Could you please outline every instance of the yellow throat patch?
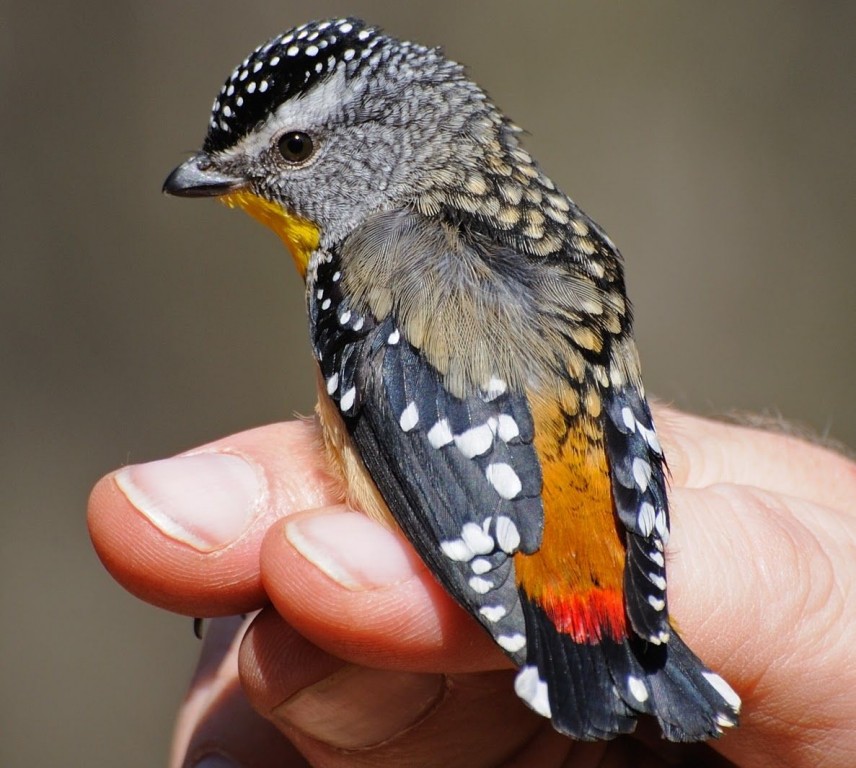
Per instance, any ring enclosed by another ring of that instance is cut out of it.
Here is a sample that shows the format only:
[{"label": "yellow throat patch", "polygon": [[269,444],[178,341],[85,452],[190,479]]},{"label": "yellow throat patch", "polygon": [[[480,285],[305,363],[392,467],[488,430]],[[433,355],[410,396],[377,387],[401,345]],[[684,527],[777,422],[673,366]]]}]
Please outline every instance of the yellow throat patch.
[{"label": "yellow throat patch", "polygon": [[282,207],[248,191],[240,190],[220,197],[221,202],[231,208],[240,208],[256,220],[269,227],[281,238],[290,252],[301,277],[305,278],[310,255],[320,244],[320,230],[312,221],[287,211]]}]

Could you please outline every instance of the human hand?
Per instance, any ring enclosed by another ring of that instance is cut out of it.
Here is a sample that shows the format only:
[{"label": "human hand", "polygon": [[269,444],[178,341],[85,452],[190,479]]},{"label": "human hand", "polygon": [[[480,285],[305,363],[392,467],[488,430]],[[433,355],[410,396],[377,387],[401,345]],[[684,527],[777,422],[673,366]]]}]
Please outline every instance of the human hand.
[{"label": "human hand", "polygon": [[[206,765],[433,766],[619,766],[728,764],[707,746],[667,744],[644,719],[636,735],[606,743],[572,743],[515,698],[508,662],[487,636],[438,586],[404,539],[338,504],[341,493],[326,471],[315,424],[293,422],[248,431],[166,461],[126,468],[99,481],[89,502],[90,531],[100,556],[118,582],[154,605],[195,616],[222,616],[262,609],[247,627],[235,618],[213,621],[190,693],[179,718],[172,765],[193,767],[203,756],[222,758]],[[856,756],[856,464],[826,450],[789,437],[712,422],[661,408],[655,417],[672,473],[672,535],[668,550],[670,609],[689,645],[743,696],[742,725],[712,747],[738,766],[853,766]]]}]

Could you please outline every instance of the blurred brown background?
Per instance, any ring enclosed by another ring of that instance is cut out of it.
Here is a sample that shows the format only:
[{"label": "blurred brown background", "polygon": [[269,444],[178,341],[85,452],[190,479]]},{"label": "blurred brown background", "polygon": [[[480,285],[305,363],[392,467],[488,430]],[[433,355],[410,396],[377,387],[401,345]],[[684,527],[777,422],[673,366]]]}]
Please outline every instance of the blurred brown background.
[{"label": "blurred brown background", "polygon": [[165,174],[200,143],[213,97],[230,71],[256,44],[296,23],[325,15],[360,14],[401,36],[445,46],[531,134],[528,146],[559,183],[606,227],[624,253],[649,390],[697,411],[768,410],[855,445],[856,233],[855,50],[856,4],[841,2],[469,2],[242,2],[4,2],[0,8],[0,225],[0,417],[0,677],[0,764],[4,766],[163,766],[173,717],[197,648],[188,620],[167,615],[138,602],[113,584],[91,551],[82,516],[88,489],[99,476],[120,464],[165,456],[237,430],[311,410],[310,364],[299,282],[277,240],[248,219],[211,203],[169,200],[158,193]]}]

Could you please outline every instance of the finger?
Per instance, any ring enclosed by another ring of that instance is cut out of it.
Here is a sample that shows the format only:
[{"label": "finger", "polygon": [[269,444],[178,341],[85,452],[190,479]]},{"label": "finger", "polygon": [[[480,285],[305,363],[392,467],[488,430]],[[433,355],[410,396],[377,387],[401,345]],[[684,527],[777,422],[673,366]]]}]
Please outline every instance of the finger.
[{"label": "finger", "polygon": [[297,421],[255,429],[224,439],[171,459],[126,467],[100,480],[89,499],[88,520],[94,547],[111,574],[128,590],[155,605],[194,616],[210,616],[240,613],[260,607],[265,601],[259,574],[258,559],[262,538],[273,521],[296,510],[338,502],[337,488],[327,472],[316,424]]},{"label": "finger", "polygon": [[346,663],[322,651],[286,624],[273,610],[265,610],[253,624],[242,645],[240,660],[243,683],[254,706],[290,737],[312,764],[331,766],[370,765],[374,766],[495,765],[531,739],[545,721],[525,708],[512,692],[512,671],[460,676],[373,669]]},{"label": "finger", "polygon": [[485,632],[438,584],[415,554],[410,544],[400,535],[343,506],[297,513],[273,527],[265,540],[261,556],[262,577],[267,593],[282,617],[313,642],[334,655],[366,666],[415,671],[477,671],[510,667],[509,663]]},{"label": "finger", "polygon": [[694,746],[672,745],[650,736],[647,744],[636,738],[621,738],[608,743],[576,743],[556,732],[548,721],[527,710],[512,692],[512,671],[449,675],[382,670],[344,663],[308,642],[271,609],[265,609],[253,623],[241,646],[240,660],[241,678],[252,704],[296,744],[314,766],[435,766],[476,768],[500,764],[512,768],[572,765],[576,768],[635,768],[680,765],[725,765]]},{"label": "finger", "polygon": [[238,646],[248,623],[236,618],[214,620],[208,629],[202,648],[199,665],[177,719],[170,761],[171,768],[277,768],[284,765],[298,767],[308,765],[293,745],[270,723],[252,709],[238,682]]},{"label": "finger", "polygon": [[784,755],[792,755],[793,764],[816,764],[818,754],[840,750],[842,738],[850,735],[850,749],[856,748],[856,704],[852,696],[856,678],[852,657],[852,639],[856,634],[856,558],[856,527],[852,516],[758,489],[731,485],[716,485],[704,490],[678,488],[673,495],[673,535],[669,547],[670,601],[672,614],[691,647],[714,669],[725,677],[743,697],[742,725],[721,742],[722,753],[739,763],[749,755],[762,756],[767,764],[782,764]]},{"label": "finger", "polygon": [[750,485],[808,501],[842,511],[856,512],[856,463],[830,450],[787,435],[722,423],[661,407],[654,410],[656,422],[675,488],[680,486],[700,488],[720,482]]}]

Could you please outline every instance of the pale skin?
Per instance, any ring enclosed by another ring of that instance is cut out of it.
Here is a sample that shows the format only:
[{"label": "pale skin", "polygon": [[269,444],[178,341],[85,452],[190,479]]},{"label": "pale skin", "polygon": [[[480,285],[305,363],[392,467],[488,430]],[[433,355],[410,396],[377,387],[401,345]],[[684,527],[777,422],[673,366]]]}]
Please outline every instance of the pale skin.
[{"label": "pale skin", "polygon": [[597,744],[571,743],[518,701],[512,691],[513,670],[488,637],[437,585],[403,538],[338,503],[340,490],[327,473],[315,423],[291,422],[247,431],[192,451],[203,458],[177,458],[108,475],[93,489],[88,518],[95,546],[113,576],[131,592],[157,606],[194,616],[227,616],[262,609],[253,619],[222,618],[209,625],[198,670],[178,717],[170,766],[426,766],[626,766],[717,765],[852,768],[856,751],[856,464],[836,453],[791,437],[719,423],[660,408],[654,414],[672,473],[672,537],[668,547],[670,610],[689,645],[743,696],[742,724],[710,747],[663,743],[653,723],[643,721],[635,736]]}]

